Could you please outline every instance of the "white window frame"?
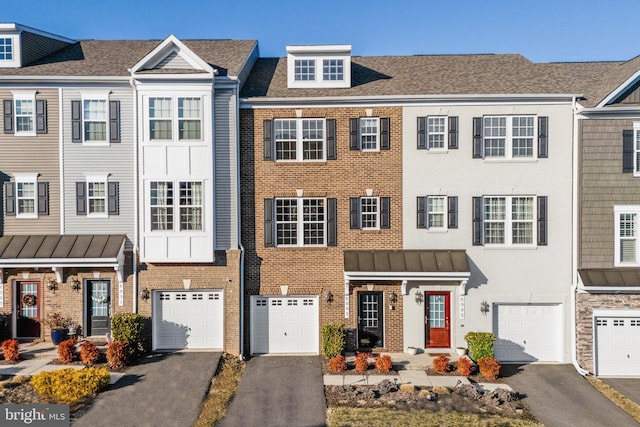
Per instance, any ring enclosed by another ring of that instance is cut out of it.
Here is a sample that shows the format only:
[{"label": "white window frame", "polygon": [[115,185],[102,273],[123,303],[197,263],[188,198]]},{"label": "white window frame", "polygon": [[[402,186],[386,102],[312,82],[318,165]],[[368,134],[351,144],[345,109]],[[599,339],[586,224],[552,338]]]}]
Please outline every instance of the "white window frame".
[{"label": "white window frame", "polygon": [[19,45],[20,43],[20,37],[17,35],[4,34],[0,36],[0,39],[6,40],[9,39],[11,44],[11,58],[9,59],[5,58],[0,60],[0,68],[15,68],[19,67],[22,59],[21,50]]},{"label": "white window frame", "polygon": [[[177,219],[174,215],[174,220],[178,221],[178,230],[181,232],[200,232],[204,231],[204,207],[205,189],[204,182],[200,181],[184,180],[179,180],[177,190],[178,188],[177,200],[174,195],[174,202],[177,202],[178,212]],[[197,218],[197,215],[189,214],[197,211],[199,208],[199,220],[183,222],[183,217]],[[193,188],[191,188],[194,184],[199,185],[199,201],[195,193]],[[198,225],[200,228],[190,228],[183,225],[185,224]]]},{"label": "white window frame", "polygon": [[[36,98],[35,100],[36,91],[12,91],[13,98],[14,118],[14,136],[36,136]],[[30,114],[18,114],[18,102],[27,101],[31,103],[32,108]],[[19,131],[18,120],[20,118],[30,118],[31,130],[25,131]]]},{"label": "white window frame", "polygon": [[634,140],[634,144],[633,142],[634,148],[634,177],[640,177],[640,122],[633,122]]},{"label": "white window frame", "polygon": [[[344,73],[345,69],[344,64],[345,62],[343,58],[322,58],[322,81],[344,81]],[[337,78],[331,78],[335,76]]]},{"label": "white window frame", "polygon": [[[640,238],[639,234],[640,218],[640,205],[614,205],[614,228],[615,232],[614,243],[614,265],[618,267],[636,267],[640,265]],[[622,254],[621,247],[621,242],[623,239],[621,235],[621,216],[627,214],[634,215],[633,229],[634,235],[623,240],[635,240],[635,261],[622,261],[621,258]]]},{"label": "white window frame", "polygon": [[[448,116],[427,116],[427,150],[434,152],[440,152],[447,151],[448,147]],[[442,147],[433,147],[432,137],[437,135],[442,135]],[[432,120],[442,121],[442,131],[436,131],[432,130],[436,125],[432,123]]]},{"label": "white window frame", "polygon": [[[496,195],[483,195],[482,239],[484,247],[519,247],[528,248],[537,246],[537,197],[532,195],[514,195],[510,196]],[[531,199],[531,218],[526,220],[513,218],[514,213],[513,208],[513,201],[520,198]],[[520,223],[531,223],[531,243],[513,243],[514,234],[514,225]],[[504,199],[504,218],[487,219],[487,210],[486,208],[488,199]],[[486,223],[503,223],[503,230],[504,242],[499,243],[487,242]]]},{"label": "white window frame", "polygon": [[[206,184],[204,180],[190,179],[171,180],[163,179],[155,179],[149,181],[146,198],[149,208],[147,212],[148,224],[146,231],[153,233],[201,233],[206,231],[205,212]],[[167,183],[171,185],[171,204],[153,205],[151,202],[152,183]],[[154,207],[167,209],[167,213],[171,209],[171,221],[165,222],[169,228],[164,229],[160,228],[156,229],[152,229],[152,211]],[[199,203],[182,204],[183,194],[183,184],[193,184],[198,183],[201,191]],[[193,223],[199,224],[200,228],[190,229],[183,228],[182,216],[187,214],[186,209],[200,209],[200,220]]]},{"label": "white window frame", "polygon": [[[327,198],[288,198],[276,198],[274,202],[275,210],[275,214],[274,218],[275,224],[275,242],[277,247],[323,247],[327,246]],[[280,224],[290,224],[295,225],[295,243],[291,244],[285,244],[279,243],[278,229]],[[322,223],[321,231],[322,233],[322,243],[311,243],[305,244],[305,225],[319,224]],[[305,202],[312,202],[321,203],[323,210],[321,214],[324,218],[322,222],[315,220],[305,219],[305,217],[311,213],[305,208]],[[288,201],[291,207],[295,208],[295,213],[290,215],[296,217],[291,220],[285,221],[279,221],[278,218],[282,213],[278,211],[278,202]],[[296,204],[291,204],[294,200]]]},{"label": "white window frame", "polygon": [[[145,129],[146,141],[153,143],[181,143],[200,142],[204,141],[205,134],[204,117],[204,94],[200,93],[191,94],[187,93],[176,94],[158,93],[148,94],[145,100]],[[166,99],[170,101],[169,112],[168,117],[162,117],[152,118],[150,114],[151,102],[152,99]],[[163,139],[157,138],[152,138],[151,128],[150,128],[152,120],[169,122],[171,126],[171,134],[170,138]],[[181,138],[181,123],[187,121],[199,122],[199,127],[200,137],[195,139],[187,138]],[[183,111],[180,106],[180,102],[185,99],[198,101],[198,117],[183,117],[181,113]]]},{"label": "white window frame", "polygon": [[[447,196],[441,195],[433,195],[431,196],[427,196],[426,217],[426,224],[427,230],[432,231],[446,231],[448,228],[448,201]],[[432,215],[442,215],[442,226],[431,225]],[[442,211],[437,211],[430,209],[433,207],[432,202],[436,200],[442,200]]]},{"label": "white window frame", "polygon": [[[483,144],[482,149],[483,158],[488,159],[528,160],[537,158],[537,137],[538,133],[536,115],[531,115],[523,114],[521,115],[493,115],[483,116],[482,125]],[[532,144],[531,156],[513,156],[514,140],[522,137],[515,134],[514,129],[516,127],[513,123],[514,119],[526,119],[529,118],[532,120],[532,135],[525,138],[531,138]],[[499,135],[487,136],[487,120],[500,119],[505,119],[504,135]],[[493,140],[499,139],[504,139],[504,155],[487,155],[487,142]]]},{"label": "white window frame", "polygon": [[[360,222],[362,230],[380,230],[380,198],[373,196],[361,196],[360,199],[360,216],[361,214]],[[369,210],[365,211],[365,207],[367,202],[373,202],[372,206],[374,210]],[[364,225],[372,221],[374,225],[370,226]],[[366,219],[367,217],[372,218],[372,220]]]},{"label": "white window frame", "polygon": [[[149,221],[149,231],[154,232],[173,232],[174,228],[175,207],[174,204],[175,197],[173,185],[173,181],[159,181],[154,180],[149,182],[149,194],[148,192],[150,212]],[[166,199],[170,201],[170,203],[157,204],[153,204],[151,194],[153,190],[153,185],[158,183],[167,184],[165,189],[166,193],[163,198],[157,198],[160,200]],[[154,208],[165,210],[162,216],[164,221],[158,224],[164,224],[166,228],[153,228],[153,212]]]},{"label": "white window frame", "polygon": [[[282,119],[274,119],[274,147],[276,162],[326,162],[327,152],[327,143],[326,120],[319,118],[284,118]],[[304,130],[304,122],[318,121],[322,123],[322,150],[321,158],[317,159],[306,159],[304,156],[306,151],[304,149],[305,139],[303,134]],[[286,121],[295,122],[295,128],[296,136],[295,140],[296,150],[296,159],[278,159],[278,141],[293,141],[293,139],[277,139],[277,123],[284,122]]]},{"label": "white window frame", "polygon": [[[358,134],[360,150],[364,152],[373,152],[380,151],[380,119],[377,117],[360,117],[358,123]],[[375,132],[363,132],[363,123],[366,121],[375,121]],[[371,148],[364,148],[364,137],[375,137],[375,147]]]},{"label": "white window frame", "polygon": [[312,82],[317,80],[317,62],[315,58],[298,58],[294,60],[294,80],[298,82]]},{"label": "white window frame", "polygon": [[[16,218],[25,219],[31,219],[38,218],[38,180],[37,182],[38,173],[34,174],[14,174],[15,188],[15,206]],[[20,205],[21,200],[33,200],[33,212],[21,212]],[[21,186],[26,184],[33,186],[33,197],[20,197]]]},{"label": "white window frame", "polygon": [[[87,217],[98,218],[107,218],[109,209],[108,204],[108,174],[103,174],[95,175],[85,174],[86,190],[86,213]],[[104,212],[91,212],[91,200],[103,199]],[[91,196],[91,186],[95,184],[101,184],[104,189],[104,195],[101,197]]]},{"label": "white window frame", "polygon": [[[0,42],[1,40],[0,46],[4,48],[2,50],[0,53],[0,61],[5,62],[14,62],[16,53],[15,50],[15,43],[12,37],[3,36],[0,37]],[[10,47],[10,51],[8,54],[6,49],[7,45],[7,41],[9,41]]]},{"label": "white window frame", "polygon": [[[90,92],[86,93],[81,93],[81,136],[83,145],[102,146],[109,145],[110,137],[109,130],[110,132],[109,117],[109,94],[105,92],[99,92],[95,93]],[[100,120],[96,118],[88,119],[85,113],[85,102],[94,102],[96,101],[104,103],[104,120]],[[104,140],[98,139],[95,140],[86,138],[86,129],[85,127],[87,123],[98,123],[103,121],[105,128],[105,136]]]}]

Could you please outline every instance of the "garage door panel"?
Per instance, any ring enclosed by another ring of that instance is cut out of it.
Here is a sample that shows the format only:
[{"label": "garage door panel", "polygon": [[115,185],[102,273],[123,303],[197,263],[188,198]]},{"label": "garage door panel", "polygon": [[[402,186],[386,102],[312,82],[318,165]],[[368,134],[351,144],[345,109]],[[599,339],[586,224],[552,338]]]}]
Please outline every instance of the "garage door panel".
[{"label": "garage door panel", "polygon": [[626,317],[620,316],[614,317],[600,316],[595,318],[596,328],[595,338],[596,358],[596,374],[602,376],[640,376],[640,317]]}]

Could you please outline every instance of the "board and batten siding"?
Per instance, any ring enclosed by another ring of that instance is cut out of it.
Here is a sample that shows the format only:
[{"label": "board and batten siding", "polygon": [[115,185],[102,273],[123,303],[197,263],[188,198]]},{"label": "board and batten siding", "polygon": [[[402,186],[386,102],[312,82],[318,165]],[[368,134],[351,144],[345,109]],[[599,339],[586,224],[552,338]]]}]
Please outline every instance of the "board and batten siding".
[{"label": "board and batten siding", "polygon": [[615,232],[614,205],[636,205],[640,203],[640,177],[634,177],[632,173],[622,173],[622,155],[623,149],[622,136],[623,130],[633,130],[633,121],[640,121],[640,116],[636,119],[623,120],[617,119],[590,119],[581,121],[581,154],[580,203],[580,268],[614,268]]},{"label": "board and batten siding", "polygon": [[[58,89],[36,89],[36,99],[47,99],[47,133],[34,136],[18,136],[0,131],[0,182],[13,181],[14,173],[38,173],[38,182],[48,182],[49,206],[49,215],[41,215],[37,218],[31,219],[20,218],[4,215],[5,207],[4,190],[0,187],[2,195],[2,206],[0,226],[0,235],[55,234],[60,234],[60,199],[59,146]],[[11,89],[1,89],[0,94],[0,99],[13,99]],[[33,90],[33,88],[14,88],[18,90]]]},{"label": "board and batten siding", "polygon": [[215,205],[215,248],[220,250],[237,248],[237,215],[238,211],[237,194],[237,129],[236,96],[235,90],[215,90],[214,103],[215,169],[214,201]]},{"label": "board and batten siding", "polygon": [[[63,90],[63,120],[64,142],[63,149],[65,230],[65,234],[126,234],[130,240],[134,240],[134,224],[136,220],[134,209],[134,152],[135,148],[133,98],[132,90],[127,87],[97,88],[76,88]],[[109,101],[120,101],[120,143],[91,146],[87,144],[72,142],[71,100],[81,100],[81,93],[92,91],[109,91]],[[100,175],[108,174],[108,182],[119,182],[119,215],[111,215],[107,218],[94,218],[76,213],[76,182],[86,182],[86,175]]]}]

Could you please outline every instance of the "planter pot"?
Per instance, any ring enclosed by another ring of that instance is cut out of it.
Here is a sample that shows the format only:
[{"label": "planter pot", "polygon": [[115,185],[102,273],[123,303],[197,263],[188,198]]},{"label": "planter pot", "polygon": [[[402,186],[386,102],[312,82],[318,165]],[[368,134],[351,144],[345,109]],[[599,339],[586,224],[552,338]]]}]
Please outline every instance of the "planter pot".
[{"label": "planter pot", "polygon": [[53,344],[57,345],[61,342],[67,339],[67,330],[65,329],[53,329],[51,332],[51,336]]},{"label": "planter pot", "polygon": [[467,349],[463,347],[458,347],[457,349],[456,347],[456,352],[459,356],[463,356],[466,355],[467,351]]},{"label": "planter pot", "polygon": [[416,355],[417,353],[417,348],[413,347],[408,347],[406,351],[406,353],[412,355]]}]

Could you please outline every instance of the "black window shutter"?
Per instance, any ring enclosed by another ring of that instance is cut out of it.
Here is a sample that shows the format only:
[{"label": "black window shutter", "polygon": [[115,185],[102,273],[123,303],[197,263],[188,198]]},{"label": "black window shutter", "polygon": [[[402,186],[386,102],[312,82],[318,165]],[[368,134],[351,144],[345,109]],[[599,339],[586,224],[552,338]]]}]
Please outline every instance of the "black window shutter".
[{"label": "black window shutter", "polygon": [[380,211],[380,229],[390,229],[390,197],[380,197],[380,202],[381,206]]},{"label": "black window shutter", "polygon": [[473,153],[472,158],[483,158],[483,117],[474,117],[473,120]]},{"label": "black window shutter", "polygon": [[483,232],[483,197],[473,197],[473,245],[478,246],[482,246],[483,244],[482,236]]},{"label": "black window shutter", "polygon": [[337,199],[333,198],[328,198],[327,201],[327,246],[337,246]]},{"label": "black window shutter", "polygon": [[538,158],[548,158],[548,117],[538,117]]},{"label": "black window shutter", "polygon": [[275,226],[274,215],[275,199],[264,199],[264,247],[275,247]]},{"label": "black window shutter", "polygon": [[427,212],[427,197],[417,197],[417,229],[428,229]]},{"label": "black window shutter", "polygon": [[357,198],[350,198],[350,229],[361,229],[361,207],[360,198],[356,197]]},{"label": "black window shutter", "polygon": [[87,215],[86,198],[86,182],[76,182],[76,215]]},{"label": "black window shutter", "polygon": [[428,149],[427,140],[427,117],[417,117],[417,149]]},{"label": "black window shutter", "polygon": [[458,227],[458,196],[450,196],[447,198],[448,204],[448,228],[454,229]]},{"label": "black window shutter", "polygon": [[82,142],[81,106],[81,101],[71,101],[71,111],[72,133],[72,143],[78,143]]},{"label": "black window shutter", "polygon": [[326,133],[327,155],[327,160],[337,160],[336,132],[336,119],[326,119]]},{"label": "black window shutter", "polygon": [[47,129],[47,100],[36,100],[36,134],[46,134],[48,130]]},{"label": "black window shutter", "polygon": [[537,229],[538,233],[537,242],[538,245],[548,245],[547,219],[548,203],[547,196],[538,196],[537,201]]},{"label": "black window shutter", "polygon": [[119,215],[119,182],[108,182],[108,215]]},{"label": "black window shutter", "polygon": [[109,101],[109,141],[112,143],[121,143],[120,132],[120,101]]},{"label": "black window shutter", "polygon": [[10,134],[14,134],[14,126],[13,103],[13,99],[3,100],[3,105],[4,129],[4,133]]},{"label": "black window shutter", "polygon": [[360,150],[359,137],[359,120],[360,119],[356,118],[349,119],[350,127],[350,150]]},{"label": "black window shutter", "polygon": [[458,149],[458,116],[452,116],[448,118],[448,149]]},{"label": "black window shutter", "polygon": [[48,187],[48,182],[38,182],[37,185],[38,209],[38,215],[49,215],[49,210]]},{"label": "black window shutter", "polygon": [[390,118],[379,118],[380,126],[380,150],[390,150]]},{"label": "black window shutter", "polygon": [[623,173],[634,173],[634,130],[623,130]]},{"label": "black window shutter", "polygon": [[265,160],[274,161],[275,159],[274,153],[273,128],[273,120],[263,120],[263,159]]},{"label": "black window shutter", "polygon": [[4,182],[5,204],[5,212],[7,216],[16,216],[16,206],[15,187],[15,183],[11,182]]}]

